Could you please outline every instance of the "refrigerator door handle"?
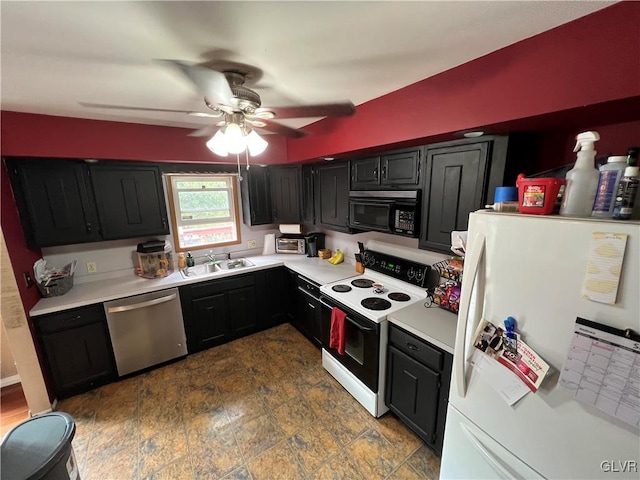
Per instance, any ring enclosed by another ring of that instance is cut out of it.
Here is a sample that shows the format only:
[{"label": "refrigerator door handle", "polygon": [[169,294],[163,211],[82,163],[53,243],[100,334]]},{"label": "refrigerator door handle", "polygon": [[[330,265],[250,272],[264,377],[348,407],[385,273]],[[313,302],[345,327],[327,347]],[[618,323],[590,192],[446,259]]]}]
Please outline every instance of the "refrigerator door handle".
[{"label": "refrigerator door handle", "polygon": [[524,480],[525,477],[521,476],[517,472],[510,469],[499,460],[476,436],[473,432],[468,429],[465,425],[461,425],[463,432],[471,442],[474,447],[481,453],[483,457],[503,479],[507,480],[512,479],[520,479]]},{"label": "refrigerator door handle", "polygon": [[484,300],[484,288],[480,286],[480,282],[484,282],[484,278],[478,278],[484,275],[484,269],[481,268],[486,246],[486,238],[483,234],[479,233],[474,237],[471,249],[465,260],[465,272],[461,297],[460,304],[455,346],[454,365],[458,394],[461,398],[466,396],[466,369],[467,355],[466,350],[468,343],[467,332],[471,329],[471,336],[474,330],[469,328],[469,312],[474,288],[478,282],[476,303],[476,308],[482,311],[482,304]]}]

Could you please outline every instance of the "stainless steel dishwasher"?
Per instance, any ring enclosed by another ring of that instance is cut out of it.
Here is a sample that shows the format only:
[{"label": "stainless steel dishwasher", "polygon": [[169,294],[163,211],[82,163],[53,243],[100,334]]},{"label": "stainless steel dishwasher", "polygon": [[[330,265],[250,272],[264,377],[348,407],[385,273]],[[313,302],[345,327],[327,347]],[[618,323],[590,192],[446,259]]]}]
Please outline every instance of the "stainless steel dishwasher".
[{"label": "stainless steel dishwasher", "polygon": [[119,376],[125,375],[187,354],[186,338],[178,289],[174,288],[126,298],[103,303]]}]

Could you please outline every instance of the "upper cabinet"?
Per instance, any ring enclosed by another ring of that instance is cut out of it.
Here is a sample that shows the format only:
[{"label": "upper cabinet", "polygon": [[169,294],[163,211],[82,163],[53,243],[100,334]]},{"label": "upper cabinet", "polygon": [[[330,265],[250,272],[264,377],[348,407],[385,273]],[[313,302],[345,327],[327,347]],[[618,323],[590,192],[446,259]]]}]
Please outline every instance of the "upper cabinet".
[{"label": "upper cabinet", "polygon": [[482,208],[492,196],[496,186],[502,185],[505,180],[505,169],[508,141],[507,137],[484,137],[472,141],[464,140],[432,145],[425,147],[425,173],[424,177],[421,231],[419,244],[420,248],[450,253],[451,232],[467,230],[469,213]]},{"label": "upper cabinet", "polygon": [[349,211],[348,207],[349,193],[349,162],[343,162],[341,163],[321,164],[316,166],[315,200],[316,226],[349,233],[348,220]]},{"label": "upper cabinet", "polygon": [[315,189],[314,174],[314,167],[311,165],[303,165],[301,169],[302,208],[302,223],[309,226],[314,226],[316,223],[316,214],[314,202]]},{"label": "upper cabinet", "polygon": [[88,242],[100,240],[97,216],[92,199],[92,192],[85,165],[78,162],[28,159],[13,159],[7,163],[12,178],[15,197],[28,244],[33,247],[37,247]]},{"label": "upper cabinet", "polygon": [[382,189],[410,189],[419,187],[421,151],[419,147],[390,152],[375,156],[351,160],[351,190]]},{"label": "upper cabinet", "polygon": [[28,244],[33,247],[41,247],[153,235],[164,235],[169,233],[164,196],[159,169],[152,165],[105,162],[90,164],[74,160],[14,158],[8,161],[18,208]]},{"label": "upper cabinet", "polygon": [[269,169],[263,167],[255,166],[249,169],[243,168],[242,173],[241,190],[243,217],[244,223],[249,226],[271,224],[272,220],[271,195],[269,179]]},{"label": "upper cabinet", "polygon": [[272,166],[269,173],[270,178],[272,211],[272,222],[277,224],[288,223],[300,223],[301,214],[300,209],[301,200],[299,182],[300,184],[300,168],[297,166]]},{"label": "upper cabinet", "polygon": [[149,235],[167,235],[169,231],[161,177],[158,167],[154,166],[133,166],[121,163],[98,163],[89,165],[89,171],[95,197],[97,210],[101,227],[102,239],[106,240]]}]

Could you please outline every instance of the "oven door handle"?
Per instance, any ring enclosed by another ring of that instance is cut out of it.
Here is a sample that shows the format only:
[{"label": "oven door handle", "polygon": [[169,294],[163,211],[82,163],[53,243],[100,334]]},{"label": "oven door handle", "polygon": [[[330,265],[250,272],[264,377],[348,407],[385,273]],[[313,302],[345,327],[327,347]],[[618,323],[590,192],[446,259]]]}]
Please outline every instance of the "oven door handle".
[{"label": "oven door handle", "polygon": [[[344,319],[353,325],[360,330],[367,332],[371,332],[376,330],[376,328],[367,327],[354,320],[347,316]],[[339,307],[335,307],[327,303],[321,299],[320,298],[320,303],[324,306],[330,309],[336,308],[340,308]]]},{"label": "oven door handle", "polygon": [[372,332],[376,330],[377,329],[369,327],[363,326],[363,325],[347,316],[345,319],[347,321],[353,325],[357,328],[362,331],[368,332]]}]

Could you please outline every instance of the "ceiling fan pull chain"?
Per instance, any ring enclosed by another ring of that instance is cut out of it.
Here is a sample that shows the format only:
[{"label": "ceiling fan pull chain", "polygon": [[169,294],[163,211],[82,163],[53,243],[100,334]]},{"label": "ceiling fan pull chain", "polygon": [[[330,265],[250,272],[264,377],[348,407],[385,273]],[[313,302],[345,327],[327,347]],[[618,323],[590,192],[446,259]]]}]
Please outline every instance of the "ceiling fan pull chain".
[{"label": "ceiling fan pull chain", "polygon": [[249,157],[248,149],[245,148],[245,152],[246,162],[247,172],[250,168]]},{"label": "ceiling fan pull chain", "polygon": [[238,176],[239,181],[242,181],[243,179],[241,172],[240,164],[239,153],[236,153],[237,164]]}]

